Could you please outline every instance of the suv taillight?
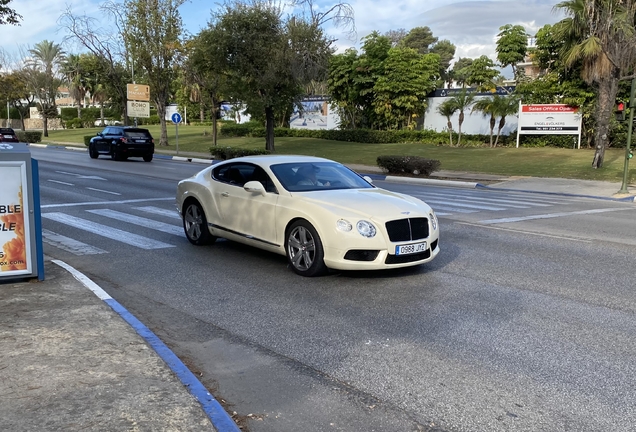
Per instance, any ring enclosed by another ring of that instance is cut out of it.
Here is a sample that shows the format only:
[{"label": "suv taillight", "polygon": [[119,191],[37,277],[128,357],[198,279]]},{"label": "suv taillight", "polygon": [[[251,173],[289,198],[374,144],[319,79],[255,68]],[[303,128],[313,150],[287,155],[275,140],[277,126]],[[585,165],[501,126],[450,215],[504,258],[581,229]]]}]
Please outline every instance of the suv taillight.
[{"label": "suv taillight", "polygon": [[121,139],[120,137],[120,141],[123,143],[127,143],[128,141],[126,137],[122,137]]}]

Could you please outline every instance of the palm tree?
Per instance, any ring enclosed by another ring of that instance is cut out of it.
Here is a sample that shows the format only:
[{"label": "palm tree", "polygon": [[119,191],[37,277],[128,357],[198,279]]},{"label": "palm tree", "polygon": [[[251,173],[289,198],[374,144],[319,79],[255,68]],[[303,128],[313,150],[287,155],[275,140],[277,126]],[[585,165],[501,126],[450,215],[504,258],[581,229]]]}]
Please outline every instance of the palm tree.
[{"label": "palm tree", "polygon": [[467,90],[469,89],[463,89],[454,96],[449,99],[450,103],[454,104],[458,112],[459,110],[458,131],[458,137],[457,146],[461,145],[461,127],[464,121],[465,116],[464,111],[468,110],[475,102],[475,93]]},{"label": "palm tree", "polygon": [[31,90],[38,100],[39,110],[43,118],[43,136],[48,138],[48,119],[57,117],[56,100],[58,89],[62,82],[58,74],[58,69],[64,59],[64,52],[59,44],[46,40],[36,44],[33,48],[28,50],[31,57],[26,63],[26,69],[30,77],[29,81]]},{"label": "palm tree", "polygon": [[506,121],[506,117],[510,115],[517,114],[519,111],[519,100],[512,96],[508,96],[506,97],[498,97],[496,100],[495,109],[496,113],[500,118],[497,135],[495,140],[494,147],[496,147],[503,128],[504,128]]},{"label": "palm tree", "polygon": [[38,68],[51,77],[54,73],[54,68],[60,67],[65,58],[65,54],[60,45],[48,40],[44,40],[34,45],[34,48],[28,50],[32,57],[27,63],[30,66]]},{"label": "palm tree", "polygon": [[453,146],[453,136],[452,138],[453,128],[451,118],[456,112],[457,108],[452,100],[448,99],[441,103],[437,108],[437,112],[442,116],[446,117],[447,121],[447,127],[449,131],[450,146]]},{"label": "palm tree", "polygon": [[497,110],[497,99],[501,97],[495,93],[493,96],[481,99],[476,102],[472,108],[471,113],[476,111],[481,113],[485,116],[489,116],[490,134],[490,147],[493,147],[493,138],[494,130],[496,122]]},{"label": "palm tree", "polygon": [[565,0],[554,7],[566,13],[566,18],[554,25],[555,34],[566,43],[561,55],[566,65],[570,66],[578,61],[582,61],[582,78],[589,84],[596,84],[598,95],[595,116],[597,126],[595,134],[595,142],[596,150],[592,164],[593,169],[602,167],[605,149],[609,146],[610,122],[618,88],[618,83],[622,76],[630,74],[636,63],[636,2],[623,0]]},{"label": "palm tree", "polygon": [[81,119],[81,105],[87,91],[86,84],[86,78],[81,65],[81,57],[75,54],[71,54],[65,58],[61,65],[61,70],[66,79],[69,86],[69,92],[77,103],[77,117]]}]

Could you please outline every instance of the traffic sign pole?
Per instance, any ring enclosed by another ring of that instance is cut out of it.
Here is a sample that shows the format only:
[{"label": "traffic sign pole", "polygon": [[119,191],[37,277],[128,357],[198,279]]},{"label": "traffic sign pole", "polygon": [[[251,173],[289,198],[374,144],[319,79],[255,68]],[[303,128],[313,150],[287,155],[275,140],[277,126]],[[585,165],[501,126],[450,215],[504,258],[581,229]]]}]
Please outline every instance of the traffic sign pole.
[{"label": "traffic sign pole", "polygon": [[181,115],[177,112],[176,112],[172,114],[171,119],[174,124],[175,124],[176,130],[176,151],[177,155],[179,154],[178,137],[178,126],[182,119]]}]

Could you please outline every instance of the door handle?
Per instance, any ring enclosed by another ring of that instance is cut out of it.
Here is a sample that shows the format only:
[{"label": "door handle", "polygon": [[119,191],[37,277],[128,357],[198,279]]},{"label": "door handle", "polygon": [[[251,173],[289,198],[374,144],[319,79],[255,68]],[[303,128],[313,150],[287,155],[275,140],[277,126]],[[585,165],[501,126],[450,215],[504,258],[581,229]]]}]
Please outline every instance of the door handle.
[{"label": "door handle", "polygon": [[229,195],[229,193],[228,192],[225,192],[221,193],[221,196],[224,197],[228,197]]}]

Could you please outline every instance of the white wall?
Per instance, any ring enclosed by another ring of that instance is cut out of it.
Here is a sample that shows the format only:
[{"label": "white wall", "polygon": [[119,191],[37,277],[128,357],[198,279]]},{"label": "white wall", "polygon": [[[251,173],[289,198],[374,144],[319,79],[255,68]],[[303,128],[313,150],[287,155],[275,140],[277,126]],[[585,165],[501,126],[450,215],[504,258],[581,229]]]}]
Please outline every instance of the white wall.
[{"label": "white wall", "polygon": [[[446,90],[437,90],[434,96],[428,98],[428,108],[425,115],[424,124],[424,129],[430,129],[439,132],[447,132],[447,121],[446,117],[440,115],[437,111],[437,107],[449,97],[453,96],[458,90],[451,89],[450,92],[447,88]],[[471,134],[478,134],[489,135],[490,131],[490,117],[485,117],[479,112],[475,112],[471,114],[470,110],[464,113],[465,117],[462,126],[462,133]],[[517,130],[518,120],[517,115],[506,116],[506,123],[501,135],[507,135]],[[458,132],[458,126],[459,112],[450,118],[451,120],[454,132]],[[491,95],[487,93],[477,95],[476,100],[483,99]],[[499,118],[497,118],[494,133],[496,134],[499,122]],[[505,94],[506,92],[500,91],[499,94]]]}]

